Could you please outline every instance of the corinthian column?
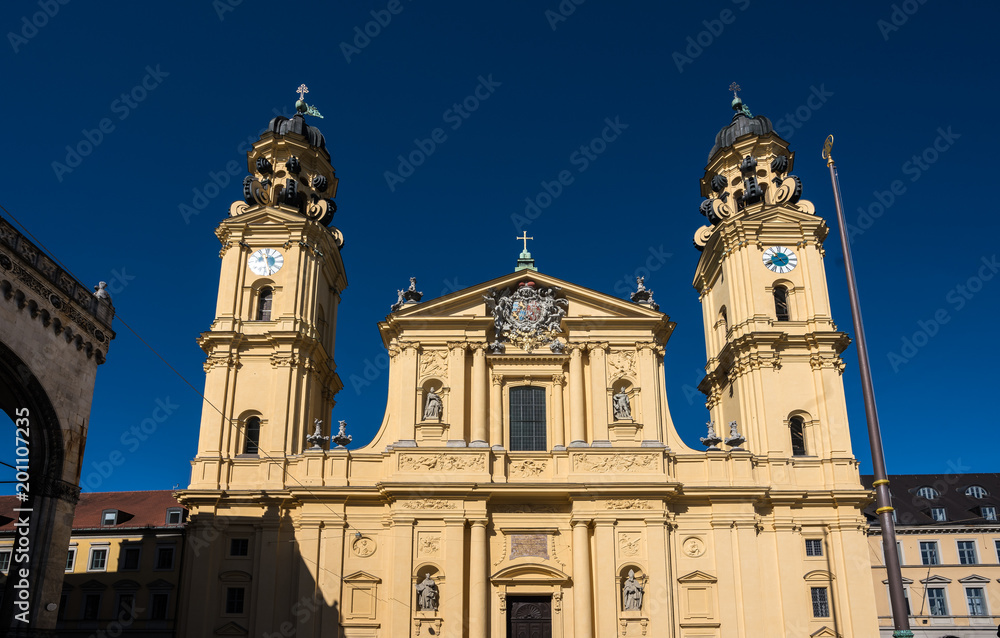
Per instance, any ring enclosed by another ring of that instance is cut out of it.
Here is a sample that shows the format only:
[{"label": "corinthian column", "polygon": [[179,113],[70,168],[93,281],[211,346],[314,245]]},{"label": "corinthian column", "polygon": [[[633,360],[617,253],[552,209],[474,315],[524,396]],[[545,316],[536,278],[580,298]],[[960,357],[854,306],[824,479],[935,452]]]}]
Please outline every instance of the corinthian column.
[{"label": "corinthian column", "polygon": [[471,525],[470,554],[469,607],[468,617],[469,621],[469,638],[488,638],[487,627],[488,592],[487,573],[487,551],[486,520],[472,520]]},{"label": "corinthian column", "polygon": [[573,528],[573,576],[575,630],[574,638],[593,638],[593,606],[590,555],[589,520],[573,520],[572,524]]},{"label": "corinthian column", "polygon": [[570,411],[571,447],[586,447],[585,409],[584,394],[584,384],[582,354],[582,346],[570,346],[569,386],[570,398]]},{"label": "corinthian column", "polygon": [[591,380],[592,396],[591,403],[593,426],[594,432],[592,446],[610,446],[608,430],[608,403],[605,389],[607,385],[606,364],[606,354],[609,344],[605,343],[593,343],[589,345]]},{"label": "corinthian column", "polygon": [[489,409],[490,411],[490,444],[495,448],[503,448],[503,417],[502,394],[502,376],[499,374],[493,374],[491,378],[491,397]]},{"label": "corinthian column", "polygon": [[450,424],[450,439],[466,441],[465,420],[466,395],[465,390],[465,353],[467,344],[463,342],[448,342],[447,346],[449,350],[448,382],[450,386],[447,419]]},{"label": "corinthian column", "polygon": [[471,399],[471,447],[488,447],[487,438],[487,405],[488,387],[487,368],[485,354],[486,343],[478,343],[473,345],[473,357]]},{"label": "corinthian column", "polygon": [[553,376],[553,442],[553,449],[565,449],[565,431],[563,401],[563,386],[565,382],[564,375],[561,373]]}]

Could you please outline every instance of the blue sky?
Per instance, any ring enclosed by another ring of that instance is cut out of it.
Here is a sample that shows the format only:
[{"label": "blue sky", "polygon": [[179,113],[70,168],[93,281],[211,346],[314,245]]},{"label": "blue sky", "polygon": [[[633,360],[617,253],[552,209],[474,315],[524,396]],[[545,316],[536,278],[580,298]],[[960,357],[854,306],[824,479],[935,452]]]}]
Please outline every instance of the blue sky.
[{"label": "blue sky", "polygon": [[[795,168],[808,198],[831,225],[826,264],[835,320],[853,334],[828,175],[820,153],[825,136],[833,132],[860,288],[889,470],[896,473],[995,471],[994,456],[976,435],[994,432],[999,420],[985,399],[995,392],[999,375],[987,348],[998,303],[996,221],[988,201],[997,91],[993,42],[998,9],[990,3],[852,2],[773,6],[757,0],[690,3],[545,1],[495,3],[387,1],[289,4],[228,0],[182,3],[86,2],[7,2],[0,51],[5,80],[4,205],[87,285],[108,280],[119,315],[200,391],[203,354],[194,340],[212,321],[219,271],[218,242],[212,232],[241,191],[246,149],[276,112],[290,114],[299,84],[307,83],[340,180],[335,224],[347,237],[343,254],[349,282],[339,314],[338,369],[345,384],[332,418],[347,420],[356,444],[370,440],[382,418],[386,396],[385,357],[376,328],[410,275],[429,299],[512,271],[525,229],[540,271],[620,297],[640,273],[677,326],[666,352],[667,388],[674,422],[689,445],[702,435],[707,412],[695,391],[705,360],[700,304],[691,283],[698,255],[691,242],[702,222],[698,183],[716,132],[731,119],[729,84],[736,80],[752,113],[767,115],[797,153]],[[188,484],[201,410],[200,397],[120,324],[107,363],[99,368],[83,472],[85,490],[163,489]],[[871,467],[854,347],[850,347],[845,374],[855,453],[866,473]],[[574,178],[538,215],[523,220],[525,206],[567,169]],[[145,441],[122,436],[164,404],[171,413]],[[400,160],[433,137],[442,128],[427,159],[400,182]],[[610,123],[616,123],[617,138],[585,162],[578,152]],[[126,460],[105,478],[95,470],[117,450]],[[454,109],[480,87],[474,110]]]}]

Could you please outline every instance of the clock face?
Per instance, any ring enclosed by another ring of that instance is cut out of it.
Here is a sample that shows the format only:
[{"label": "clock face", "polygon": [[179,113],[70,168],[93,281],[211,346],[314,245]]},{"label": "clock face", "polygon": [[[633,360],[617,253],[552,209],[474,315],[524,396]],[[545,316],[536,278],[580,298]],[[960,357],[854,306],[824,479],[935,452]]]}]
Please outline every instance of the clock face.
[{"label": "clock face", "polygon": [[250,268],[256,275],[273,275],[283,266],[283,257],[279,251],[271,248],[259,249],[251,255],[248,262]]},{"label": "clock face", "polygon": [[797,264],[797,257],[791,249],[781,246],[774,246],[766,249],[763,253],[763,264],[770,270],[777,273],[787,273],[794,269]]}]

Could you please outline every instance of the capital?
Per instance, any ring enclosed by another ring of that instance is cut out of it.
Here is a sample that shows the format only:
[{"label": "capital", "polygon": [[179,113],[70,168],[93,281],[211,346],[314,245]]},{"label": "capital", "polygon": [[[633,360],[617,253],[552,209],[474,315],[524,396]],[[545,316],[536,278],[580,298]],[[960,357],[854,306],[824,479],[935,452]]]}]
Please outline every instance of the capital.
[{"label": "capital", "polygon": [[560,386],[564,386],[566,381],[564,374],[557,374],[552,376],[552,381],[555,385]]},{"label": "capital", "polygon": [[592,353],[605,353],[609,350],[610,346],[609,342],[594,342],[587,344],[587,350]]},{"label": "capital", "polygon": [[463,351],[467,349],[471,345],[467,342],[452,342],[450,341],[446,344],[449,351],[453,353],[457,351]]},{"label": "capital", "polygon": [[502,385],[503,379],[503,375],[495,373],[491,374],[491,381],[494,386],[498,386]]}]

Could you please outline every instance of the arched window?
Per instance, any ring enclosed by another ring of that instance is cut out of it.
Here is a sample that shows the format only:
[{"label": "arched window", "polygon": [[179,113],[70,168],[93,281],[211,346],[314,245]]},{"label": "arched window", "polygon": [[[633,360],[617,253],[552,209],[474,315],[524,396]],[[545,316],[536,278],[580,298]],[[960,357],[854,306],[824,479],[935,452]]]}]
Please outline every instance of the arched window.
[{"label": "arched window", "polygon": [[804,423],[802,417],[795,416],[790,419],[789,425],[792,447],[792,454],[795,456],[802,456],[806,455],[806,449],[804,435]]},{"label": "arched window", "polygon": [[546,420],[545,389],[540,387],[523,386],[511,388],[509,397],[510,409],[510,451],[546,451]]},{"label": "arched window", "polygon": [[968,487],[965,491],[965,495],[973,498],[980,499],[984,498],[989,494],[984,488],[980,486],[975,485]]},{"label": "arched window", "polygon": [[259,450],[260,425],[260,419],[257,417],[252,417],[246,420],[244,428],[244,454],[258,454]]},{"label": "arched window", "polygon": [[780,285],[774,287],[773,292],[775,306],[776,318],[779,321],[787,321],[790,319],[788,302],[788,289]]},{"label": "arched window", "polygon": [[256,317],[257,321],[270,321],[273,296],[273,290],[269,287],[265,287],[260,289],[258,296],[258,303]]},{"label": "arched window", "polygon": [[927,486],[922,486],[917,491],[917,495],[923,498],[930,500],[937,499],[939,495],[938,491],[931,487]]}]

